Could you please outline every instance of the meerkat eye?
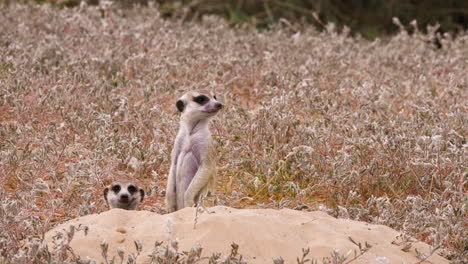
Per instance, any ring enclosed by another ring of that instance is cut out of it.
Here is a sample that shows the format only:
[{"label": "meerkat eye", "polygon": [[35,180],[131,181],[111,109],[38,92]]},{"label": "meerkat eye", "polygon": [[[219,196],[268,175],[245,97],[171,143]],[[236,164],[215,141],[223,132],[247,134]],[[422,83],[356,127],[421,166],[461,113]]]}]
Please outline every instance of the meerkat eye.
[{"label": "meerkat eye", "polygon": [[209,100],[209,98],[208,97],[204,95],[201,95],[196,97],[195,96],[194,101],[197,103],[201,105],[202,105],[208,102]]},{"label": "meerkat eye", "polygon": [[129,192],[133,194],[134,193],[138,190],[137,189],[135,186],[131,185],[127,188]]},{"label": "meerkat eye", "polygon": [[118,193],[119,192],[121,188],[120,185],[114,185],[112,188],[112,190],[116,193]]}]

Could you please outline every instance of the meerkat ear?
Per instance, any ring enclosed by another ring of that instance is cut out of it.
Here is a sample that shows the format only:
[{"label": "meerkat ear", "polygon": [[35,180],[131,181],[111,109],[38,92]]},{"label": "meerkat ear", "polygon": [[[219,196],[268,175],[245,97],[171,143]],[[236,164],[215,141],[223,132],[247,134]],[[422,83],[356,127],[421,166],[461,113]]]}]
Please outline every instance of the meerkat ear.
[{"label": "meerkat ear", "polygon": [[140,189],[141,200],[142,202],[145,196],[145,193],[143,189]]},{"label": "meerkat ear", "polygon": [[183,111],[185,107],[185,105],[183,101],[182,100],[178,100],[176,103],[176,106],[177,108],[180,112],[184,112]]},{"label": "meerkat ear", "polygon": [[109,189],[107,186],[104,190],[104,192],[103,192],[105,200],[107,201],[107,195],[109,191]]}]

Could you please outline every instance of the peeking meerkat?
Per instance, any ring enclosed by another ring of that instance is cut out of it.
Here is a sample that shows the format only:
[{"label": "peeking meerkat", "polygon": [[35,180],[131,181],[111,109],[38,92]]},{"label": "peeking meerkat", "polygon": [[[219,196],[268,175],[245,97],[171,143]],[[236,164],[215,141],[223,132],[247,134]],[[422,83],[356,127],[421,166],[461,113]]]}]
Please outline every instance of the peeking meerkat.
[{"label": "peeking meerkat", "polygon": [[166,208],[169,213],[186,207],[191,207],[198,204],[203,197],[210,193],[214,193],[216,171],[214,149],[212,145],[212,138],[209,128],[210,120],[224,106],[216,98],[194,91],[185,94],[177,100],[176,105],[177,109],[181,112],[180,125],[172,151],[170,172],[168,178],[165,198]]},{"label": "peeking meerkat", "polygon": [[144,190],[140,188],[134,183],[130,182],[126,182],[116,181],[104,189],[104,197],[110,209],[117,208],[128,210],[135,210],[136,208],[144,198],[145,194]]}]

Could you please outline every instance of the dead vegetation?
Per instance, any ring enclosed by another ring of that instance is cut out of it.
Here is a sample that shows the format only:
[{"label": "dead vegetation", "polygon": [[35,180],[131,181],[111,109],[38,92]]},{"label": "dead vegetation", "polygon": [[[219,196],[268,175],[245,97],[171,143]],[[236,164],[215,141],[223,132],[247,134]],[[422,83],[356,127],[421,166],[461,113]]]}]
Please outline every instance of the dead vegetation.
[{"label": "dead vegetation", "polygon": [[[97,7],[82,6],[72,9],[57,9],[44,5],[11,5],[0,9],[0,231],[0,262],[35,258],[27,254],[29,242],[42,239],[43,233],[59,222],[106,209],[100,191],[117,174],[131,175],[147,186],[149,197],[144,204],[143,209],[163,212],[163,191],[169,166],[170,150],[178,125],[174,101],[184,90],[201,88],[211,90],[228,106],[213,124],[213,134],[217,145],[219,160],[218,195],[221,203],[235,207],[320,208],[336,215],[390,226],[442,249],[442,253],[456,264],[468,259],[467,203],[468,53],[468,34],[459,34],[455,40],[449,35],[437,36],[433,27],[428,34],[417,33],[410,35],[403,30],[391,39],[371,41],[349,37],[346,31],[338,34],[330,24],[322,34],[308,26],[292,25],[286,21],[269,31],[260,32],[249,26],[230,27],[220,19],[207,17],[199,24],[162,20],[154,8],[142,8],[124,12],[104,3]],[[437,50],[432,43],[438,37],[442,47]]]}]

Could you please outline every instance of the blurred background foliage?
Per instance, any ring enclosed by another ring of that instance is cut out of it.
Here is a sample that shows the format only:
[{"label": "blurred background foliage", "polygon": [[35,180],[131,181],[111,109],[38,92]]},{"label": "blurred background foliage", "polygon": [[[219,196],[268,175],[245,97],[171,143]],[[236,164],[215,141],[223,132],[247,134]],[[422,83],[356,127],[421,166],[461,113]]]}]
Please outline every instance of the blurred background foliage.
[{"label": "blurred background foliage", "polygon": [[[159,9],[164,17],[173,18],[182,18],[186,20],[198,20],[205,15],[216,15],[224,17],[230,24],[234,25],[242,23],[252,23],[260,29],[267,29],[273,25],[280,23],[282,18],[292,23],[298,22],[315,24],[320,30],[330,22],[335,24],[340,29],[345,25],[350,28],[353,34],[358,33],[369,39],[380,37],[394,32],[399,29],[392,21],[393,16],[399,18],[403,25],[407,25],[416,19],[419,30],[425,31],[428,25],[440,24],[439,32],[449,32],[456,33],[468,29],[468,0],[293,0],[287,1],[273,0],[130,0],[114,0],[125,8],[130,8],[135,4],[145,6],[153,2]],[[72,7],[80,4],[81,0],[33,0],[42,3],[50,3],[63,7]],[[103,0],[84,0],[89,4],[96,5]],[[4,2],[15,2],[15,0],[0,0]],[[416,28],[410,26],[410,30]]]}]

